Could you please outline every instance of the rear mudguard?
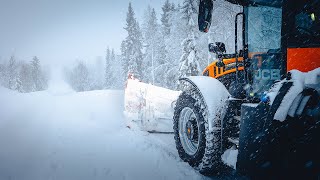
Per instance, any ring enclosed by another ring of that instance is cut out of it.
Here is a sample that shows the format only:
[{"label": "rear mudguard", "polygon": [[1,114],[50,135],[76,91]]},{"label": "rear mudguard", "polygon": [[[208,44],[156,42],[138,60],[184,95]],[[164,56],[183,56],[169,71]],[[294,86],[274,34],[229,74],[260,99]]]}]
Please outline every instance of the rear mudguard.
[{"label": "rear mudguard", "polygon": [[221,82],[216,79],[210,77],[202,76],[192,76],[188,77],[179,79],[181,85],[183,90],[192,95],[196,96],[196,98],[200,99],[202,109],[205,109],[204,116],[208,116],[208,124],[210,132],[217,130],[215,124],[215,118],[216,120],[218,115],[219,119],[223,119],[227,104],[227,100],[231,96],[226,88]]}]

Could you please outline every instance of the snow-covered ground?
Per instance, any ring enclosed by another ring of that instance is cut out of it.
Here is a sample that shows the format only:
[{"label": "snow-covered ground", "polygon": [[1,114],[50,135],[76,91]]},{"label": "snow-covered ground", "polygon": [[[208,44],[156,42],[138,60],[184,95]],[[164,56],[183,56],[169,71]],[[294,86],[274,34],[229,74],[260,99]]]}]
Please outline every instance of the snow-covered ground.
[{"label": "snow-covered ground", "polygon": [[123,112],[124,108],[124,92],[111,90],[76,93],[60,80],[54,80],[47,91],[23,94],[0,88],[0,179],[17,180],[35,180],[60,179],[75,180],[85,179],[89,180],[102,179],[207,179],[179,159],[174,143],[172,134],[151,134],[126,128]]}]

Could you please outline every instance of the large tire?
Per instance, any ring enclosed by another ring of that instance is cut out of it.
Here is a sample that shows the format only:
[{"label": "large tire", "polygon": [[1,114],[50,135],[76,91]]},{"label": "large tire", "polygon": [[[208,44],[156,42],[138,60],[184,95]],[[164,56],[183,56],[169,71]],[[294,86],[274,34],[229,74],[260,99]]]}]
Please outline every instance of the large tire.
[{"label": "large tire", "polygon": [[[202,174],[205,175],[209,175],[218,174],[222,167],[221,155],[222,155],[220,150],[221,146],[221,135],[220,130],[215,132],[209,133],[208,128],[208,121],[207,116],[204,115],[206,110],[201,105],[202,101],[198,99],[193,97],[185,92],[183,92],[179,97],[176,104],[174,114],[174,136],[177,150],[179,155],[181,159],[188,163]],[[186,136],[188,136],[187,132],[182,132],[181,121],[182,117],[181,116],[186,109],[193,111],[198,127],[198,145],[196,150],[192,153],[186,149],[184,144]],[[219,125],[217,122],[216,124],[218,127]],[[216,128],[219,129],[219,127]]]}]

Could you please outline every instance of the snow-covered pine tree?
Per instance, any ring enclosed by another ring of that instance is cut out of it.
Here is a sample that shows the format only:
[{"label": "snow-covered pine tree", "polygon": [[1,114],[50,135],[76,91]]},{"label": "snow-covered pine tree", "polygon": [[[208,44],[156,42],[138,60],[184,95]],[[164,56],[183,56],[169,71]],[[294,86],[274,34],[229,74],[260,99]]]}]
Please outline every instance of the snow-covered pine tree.
[{"label": "snow-covered pine tree", "polygon": [[111,64],[112,65],[111,68],[112,68],[111,71],[111,77],[112,83],[111,88],[114,88],[112,89],[116,88],[118,81],[120,80],[119,77],[116,76],[119,76],[119,70],[117,69],[118,65],[118,62],[116,60],[116,56],[113,48],[112,48],[110,56]]},{"label": "snow-covered pine tree", "polygon": [[146,19],[145,17],[146,22],[144,23],[146,26],[144,29],[144,34],[145,54],[144,59],[143,68],[147,70],[145,76],[144,81],[154,83],[152,84],[162,85],[163,81],[163,70],[161,73],[157,72],[157,71],[162,64],[164,64],[166,55],[164,51],[164,41],[162,36],[160,30],[155,10],[154,8],[150,8],[150,12],[148,13]]},{"label": "snow-covered pine tree", "polygon": [[194,76],[199,75],[200,71],[200,67],[199,63],[200,59],[198,53],[200,48],[198,47],[197,46],[197,41],[199,36],[198,33],[196,24],[197,10],[196,5],[197,1],[189,0],[184,0],[182,8],[182,19],[186,22],[185,27],[188,35],[187,36],[183,41],[181,44],[183,48],[183,53],[180,59],[179,72],[179,78],[189,76]]},{"label": "snow-covered pine tree", "polygon": [[5,69],[6,69],[4,64],[0,64],[0,85],[3,86],[4,86],[5,78]]},{"label": "snow-covered pine tree", "polygon": [[32,92],[34,89],[34,83],[32,75],[32,68],[30,64],[24,63],[23,63],[20,68],[19,75],[19,79],[21,83],[21,85],[18,90],[18,91],[23,93]]},{"label": "snow-covered pine tree", "polygon": [[197,27],[197,23],[196,25],[197,19],[197,5],[198,1],[190,0],[184,0],[183,3],[181,10],[182,14],[182,16],[181,18],[185,21],[186,29],[185,29],[187,32],[189,36],[196,35],[196,32],[198,32]]},{"label": "snow-covered pine tree", "polygon": [[110,48],[108,47],[106,52],[105,65],[105,87],[106,89],[110,89],[112,84],[112,69],[111,65],[113,61],[112,61]]},{"label": "snow-covered pine tree", "polygon": [[155,81],[156,85],[159,85],[163,87],[168,87],[166,83],[167,81],[166,76],[167,78],[167,72],[168,70],[171,66],[171,64],[167,56],[168,55],[167,53],[163,39],[160,39],[160,41],[158,45],[158,52],[156,57],[155,58],[157,62],[156,65],[154,72],[155,72]]},{"label": "snow-covered pine tree", "polygon": [[32,76],[34,87],[33,86],[33,91],[38,91],[42,89],[40,79],[40,73],[41,75],[40,68],[40,60],[35,56],[34,56],[31,62],[32,72]]},{"label": "snow-covered pine tree", "polygon": [[46,89],[48,85],[48,81],[46,75],[42,70],[40,64],[40,60],[36,57],[38,56],[34,56],[32,62],[31,60],[32,76],[34,85],[33,90],[34,91],[41,91]]},{"label": "snow-covered pine tree", "polygon": [[[154,59],[153,60],[154,50],[153,52],[154,44],[154,32],[155,26],[153,25],[154,26],[150,25],[158,22],[151,20],[152,7],[149,5],[145,11],[144,13],[142,25],[142,29],[144,53],[142,66],[143,72],[143,76],[142,81],[148,83],[154,83],[154,67],[152,63],[153,63]],[[155,22],[153,23],[149,23],[153,21]]]},{"label": "snow-covered pine tree", "polygon": [[179,5],[178,8],[175,8],[175,4],[168,1],[166,1],[162,7],[161,20],[161,24],[164,42],[164,48],[160,48],[165,51],[166,56],[166,69],[163,74],[164,75],[163,80],[166,88],[175,89],[177,86],[178,77],[179,61],[182,53],[181,48],[181,44],[176,42],[181,42],[186,37],[186,33],[183,22],[181,19],[181,13],[180,11],[181,9]]},{"label": "snow-covered pine tree", "polygon": [[124,84],[124,82],[122,76],[120,76],[124,73],[122,73],[123,69],[121,56],[117,55],[116,54],[113,48],[111,52],[111,57],[113,64],[112,68],[113,70],[113,88],[116,89],[122,89]]},{"label": "snow-covered pine tree", "polygon": [[110,55],[111,61],[115,63],[116,57],[115,56],[115,52],[113,48],[112,47],[111,53],[111,57]]},{"label": "snow-covered pine tree", "polygon": [[72,82],[72,87],[77,91],[86,91],[90,90],[89,72],[89,71],[86,65],[82,62],[78,62],[76,66],[74,67],[70,77]]},{"label": "snow-covered pine tree", "polygon": [[143,46],[142,45],[142,35],[139,24],[135,18],[135,14],[132,7],[131,3],[129,3],[126,21],[126,26],[124,29],[127,31],[128,35],[121,45],[121,50],[123,65],[123,74],[124,78],[128,77],[128,74],[132,74],[137,78],[142,78],[142,61],[143,57],[142,50]]},{"label": "snow-covered pine tree", "polygon": [[171,4],[171,11],[172,11],[176,10],[176,6],[173,1]]},{"label": "snow-covered pine tree", "polygon": [[[173,2],[171,5],[171,10],[169,14],[172,14],[169,16],[170,34],[165,36],[164,35],[165,43],[165,47],[167,54],[168,68],[165,74],[165,79],[164,77],[166,87],[170,88],[171,89],[176,89],[177,87],[177,83],[179,75],[179,59],[181,58],[182,52],[181,42],[187,37],[187,32],[185,27],[186,25],[185,20],[182,19],[182,10],[180,5],[178,4],[176,8],[174,8],[175,6]],[[164,26],[163,23],[162,26]]]},{"label": "snow-covered pine tree", "polygon": [[166,0],[162,7],[161,20],[161,43],[159,43],[159,53],[161,57],[160,63],[157,68],[156,74],[159,74],[158,78],[161,79],[161,85],[167,88],[173,89],[177,87],[175,84],[177,80],[178,58],[181,55],[176,55],[181,53],[180,44],[175,42],[181,42],[181,40],[176,40],[184,33],[183,31],[179,32],[179,28],[174,29],[175,25],[180,23],[175,16],[179,15],[179,10],[175,8],[175,4],[168,1],[170,0]]},{"label": "snow-covered pine tree", "polygon": [[168,36],[170,34],[171,28],[171,23],[170,19],[171,19],[172,12],[174,9],[174,4],[172,4],[168,1],[170,0],[166,0],[163,6],[162,7],[161,21],[162,27],[162,31],[163,35]]},{"label": "snow-covered pine tree", "polygon": [[6,87],[10,89],[15,90],[17,89],[18,73],[18,66],[16,60],[14,56],[11,56],[9,62],[8,66],[7,67],[6,73],[7,81],[7,85]]},{"label": "snow-covered pine tree", "polygon": [[180,60],[179,77],[179,78],[191,76],[195,76],[199,75],[200,71],[199,59],[195,46],[194,41],[196,40],[192,39],[186,39],[182,42],[183,50],[183,54]]}]

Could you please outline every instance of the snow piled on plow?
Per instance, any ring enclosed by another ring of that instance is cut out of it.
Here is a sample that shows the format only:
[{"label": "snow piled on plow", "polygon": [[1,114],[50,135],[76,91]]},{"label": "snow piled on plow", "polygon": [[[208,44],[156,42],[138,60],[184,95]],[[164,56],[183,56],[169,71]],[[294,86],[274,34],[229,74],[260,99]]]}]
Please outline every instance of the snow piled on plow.
[{"label": "snow piled on plow", "polygon": [[137,126],[145,131],[164,132],[173,132],[173,126],[172,121],[175,103],[177,99],[181,92],[179,91],[175,91],[145,83],[139,81],[135,79],[129,79],[126,86],[125,93],[125,109],[124,113],[126,117],[127,122],[127,126],[131,128]]},{"label": "snow piled on plow", "polygon": [[281,103],[279,108],[276,112],[274,116],[274,119],[283,122],[286,118],[289,113],[290,116],[290,109],[293,104],[294,106],[294,101],[297,97],[305,88],[310,87],[315,88],[319,88],[320,82],[320,67],[309,72],[304,73],[297,70],[294,70],[290,71],[291,75],[291,79],[289,80],[285,79],[277,83],[271,88],[267,94],[270,100],[270,105],[272,105],[275,99],[278,94],[280,89],[285,82],[293,82],[293,85],[287,93]]}]

